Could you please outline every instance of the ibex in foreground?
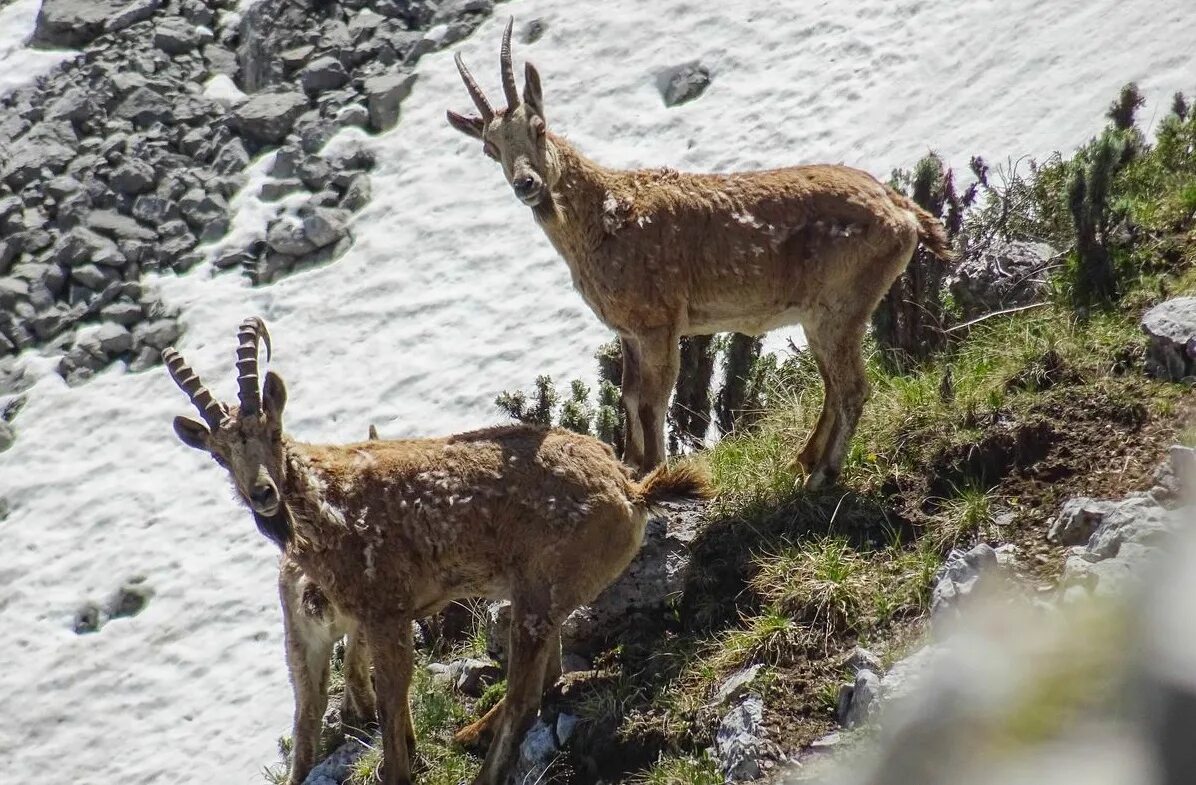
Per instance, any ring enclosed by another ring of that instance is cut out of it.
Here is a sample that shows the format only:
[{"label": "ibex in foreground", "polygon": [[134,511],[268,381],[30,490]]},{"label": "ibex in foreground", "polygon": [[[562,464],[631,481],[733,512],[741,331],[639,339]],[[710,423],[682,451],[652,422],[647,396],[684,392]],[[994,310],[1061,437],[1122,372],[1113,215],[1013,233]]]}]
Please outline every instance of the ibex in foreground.
[{"label": "ibex in foreground", "polygon": [[518,93],[510,52],[511,26],[508,22],[499,56],[506,108],[495,111],[458,55],[456,64],[481,117],[467,117],[448,111],[448,120],[455,129],[482,142],[484,154],[501,163],[505,177],[570,268],[574,286],[600,319],[620,335],[623,357],[623,399],[627,414],[626,460],[647,471],[665,459],[665,414],[679,368],[679,337],[727,331],[755,334],[800,322],[824,380],[824,405],[818,422],[798,457],[811,488],[836,478],[868,394],[861,344],[871,313],[910,260],[919,239],[940,259],[952,256],[943,227],[931,214],[863,171],[836,165],[816,165],[730,174],[686,174],[667,169],[620,171],[592,162],[561,137],[548,131],[539,74],[528,62],[522,96]]},{"label": "ibex in foreground", "polygon": [[658,470],[637,484],[607,446],[592,438],[557,429],[512,425],[438,439],[372,440],[344,445],[306,445],[284,435],[282,418],[287,393],[281,377],[270,371],[259,388],[258,345],[266,329],[255,317],[241,324],[237,354],[239,406],[218,403],[173,348],[163,353],[169,373],[201,413],[203,422],[178,416],[173,423],[178,436],[186,445],[205,451],[230,473],[236,493],[251,509],[261,530],[284,549],[285,556],[316,583],[338,610],[361,627],[372,657],[384,755],[383,783],[409,783],[415,738],[407,704],[413,662],[412,621],[437,611],[453,599],[479,595],[512,600],[508,689],[500,708],[464,732],[466,738],[494,736],[476,784],[502,785],[524,733],[538,711],[545,682],[560,672],[560,626],[573,609],[594,599],[628,564],[640,546],[649,507],[663,498],[709,496],[705,477],[692,466]]}]

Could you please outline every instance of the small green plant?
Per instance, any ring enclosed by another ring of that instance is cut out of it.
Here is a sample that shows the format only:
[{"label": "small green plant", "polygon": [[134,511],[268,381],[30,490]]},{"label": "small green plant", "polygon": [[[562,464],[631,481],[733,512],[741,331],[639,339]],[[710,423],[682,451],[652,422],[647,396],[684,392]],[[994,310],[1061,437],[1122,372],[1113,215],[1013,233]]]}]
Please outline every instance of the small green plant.
[{"label": "small green plant", "polygon": [[990,528],[994,525],[996,496],[993,489],[986,490],[970,485],[957,487],[951,498],[939,500],[940,513],[937,517],[939,522],[931,537],[944,548],[968,544],[978,538],[992,533]]},{"label": "small green plant", "polygon": [[776,608],[801,621],[803,625],[815,631],[825,640],[834,635],[857,628],[866,621],[865,611],[870,581],[875,580],[867,563],[843,538],[825,537],[756,559],[758,570],[751,583],[752,588]]},{"label": "small green plant", "polygon": [[479,716],[483,715],[497,704],[505,696],[507,688],[507,681],[504,679],[486,687],[475,703],[474,712]]},{"label": "small green plant", "polygon": [[715,761],[704,751],[697,756],[667,757],[662,755],[651,767],[634,775],[629,781],[634,785],[723,785],[724,779]]},{"label": "small green plant", "polygon": [[718,672],[725,673],[752,662],[761,662],[772,665],[792,664],[805,650],[806,635],[798,623],[777,607],[771,605],[758,614],[744,619],[741,629],[729,630],[721,634],[714,645],[710,661]]}]

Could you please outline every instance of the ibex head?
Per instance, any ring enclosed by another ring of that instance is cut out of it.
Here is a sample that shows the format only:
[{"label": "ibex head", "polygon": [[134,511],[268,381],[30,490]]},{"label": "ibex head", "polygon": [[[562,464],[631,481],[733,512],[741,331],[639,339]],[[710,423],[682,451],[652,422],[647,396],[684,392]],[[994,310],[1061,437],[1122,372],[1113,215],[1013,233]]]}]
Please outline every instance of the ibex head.
[{"label": "ibex head", "polygon": [[163,357],[170,375],[200,412],[203,422],[180,416],[173,421],[175,432],[185,445],[208,452],[217,463],[229,471],[237,492],[254,513],[263,532],[277,541],[286,539],[285,533],[270,522],[281,517],[281,500],[279,485],[282,475],[282,414],[286,400],[286,390],[282,379],[272,371],[266,374],[264,385],[259,389],[258,355],[259,343],[264,341],[268,360],[270,355],[270,338],[263,322],[256,316],[243,321],[238,331],[237,365],[239,406],[231,407],[216,400],[175,348],[164,349]]},{"label": "ibex head", "polygon": [[512,63],[510,42],[513,24],[513,17],[505,29],[500,52],[502,82],[507,107],[495,111],[458,53],[455,62],[467,89],[481,117],[467,117],[448,110],[447,116],[451,125],[460,132],[482,141],[484,154],[501,163],[506,178],[517,196],[524,204],[534,208],[547,201],[560,175],[546,141],[547,132],[539,74],[531,63],[525,63],[525,79],[522,98],[518,92]]}]

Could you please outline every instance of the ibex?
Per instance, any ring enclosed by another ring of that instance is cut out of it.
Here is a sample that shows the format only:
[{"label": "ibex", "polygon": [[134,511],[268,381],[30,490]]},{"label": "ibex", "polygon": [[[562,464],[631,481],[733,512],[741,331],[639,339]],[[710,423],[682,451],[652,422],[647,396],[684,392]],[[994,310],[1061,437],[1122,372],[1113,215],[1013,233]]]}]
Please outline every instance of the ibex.
[{"label": "ibex", "polygon": [[259,387],[258,348],[266,331],[260,319],[250,318],[240,325],[237,355],[238,405],[219,403],[175,350],[163,352],[169,374],[201,413],[203,422],[178,416],[173,427],[184,444],[208,453],[230,473],[236,494],[252,511],[261,531],[283,548],[286,557],[321,588],[336,609],[357,624],[369,645],[383,743],[383,783],[409,783],[415,739],[407,702],[413,663],[412,621],[437,611],[453,599],[479,595],[512,600],[512,619],[507,693],[499,708],[463,732],[464,739],[493,736],[476,784],[500,785],[539,706],[546,683],[560,672],[560,625],[575,608],[590,601],[626,567],[640,546],[649,507],[667,497],[705,497],[711,492],[703,474],[691,465],[660,469],[637,483],[603,442],[566,431],[522,425],[499,427],[443,438],[364,441],[341,446],[298,443],[284,433],[282,417],[287,395],[282,378],[270,371]]},{"label": "ibex", "polygon": [[548,129],[539,73],[527,62],[522,96],[517,89],[510,49],[511,21],[504,32],[499,60],[506,108],[495,111],[458,54],[456,64],[480,117],[447,112],[452,127],[482,142],[484,154],[500,163],[507,181],[568,265],[575,288],[600,319],[620,336],[623,356],[623,401],[627,414],[625,460],[646,471],[665,459],[665,414],[679,368],[679,337],[728,331],[757,335],[784,325],[801,324],[824,381],[824,401],[820,419],[797,458],[811,488],[836,479],[868,394],[861,344],[871,313],[908,263],[920,238],[937,258],[952,257],[945,231],[936,218],[866,172],[838,165],[814,165],[732,174],[689,174],[667,169],[623,171],[600,166]]}]

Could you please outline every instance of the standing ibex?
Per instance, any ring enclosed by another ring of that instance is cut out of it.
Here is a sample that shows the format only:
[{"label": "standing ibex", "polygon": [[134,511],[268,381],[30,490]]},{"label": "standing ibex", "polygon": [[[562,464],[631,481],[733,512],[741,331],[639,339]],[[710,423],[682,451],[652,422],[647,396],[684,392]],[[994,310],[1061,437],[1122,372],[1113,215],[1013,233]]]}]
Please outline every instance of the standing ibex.
[{"label": "standing ibex", "polygon": [[624,171],[606,168],[588,159],[564,139],[548,131],[539,74],[526,63],[523,95],[518,93],[510,51],[511,26],[508,22],[499,56],[506,108],[495,111],[458,55],[456,64],[481,117],[467,117],[448,111],[451,126],[482,141],[484,154],[501,163],[505,177],[569,267],[575,287],[597,316],[620,336],[624,361],[623,399],[627,414],[626,459],[646,471],[665,458],[664,424],[668,400],[679,370],[679,337],[725,331],[759,334],[784,325],[801,323],[825,384],[821,417],[798,457],[811,488],[836,478],[869,391],[860,347],[871,313],[909,261],[920,238],[940,259],[952,256],[943,227],[933,216],[865,172],[839,165],[817,165],[730,174],[687,174],[668,169]]},{"label": "standing ibex", "polygon": [[706,496],[710,491],[702,474],[690,466],[658,470],[637,484],[607,446],[592,438],[557,429],[512,425],[438,439],[371,440],[345,445],[310,445],[286,437],[281,419],[287,395],[281,377],[270,371],[259,388],[258,345],[266,329],[255,317],[241,324],[237,354],[239,406],[218,403],[173,348],[163,353],[169,373],[200,411],[203,423],[180,416],[173,421],[176,434],[186,445],[205,451],[230,473],[237,496],[251,508],[260,529],[283,548],[286,556],[319,586],[337,610],[360,625],[372,657],[384,755],[383,781],[389,785],[409,782],[415,738],[407,702],[413,662],[412,621],[436,611],[453,599],[481,595],[512,600],[508,689],[501,708],[467,730],[467,737],[494,736],[476,783],[500,785],[540,704],[545,681],[560,672],[560,626],[575,607],[590,601],[626,567],[640,546],[649,506],[667,496]]}]

